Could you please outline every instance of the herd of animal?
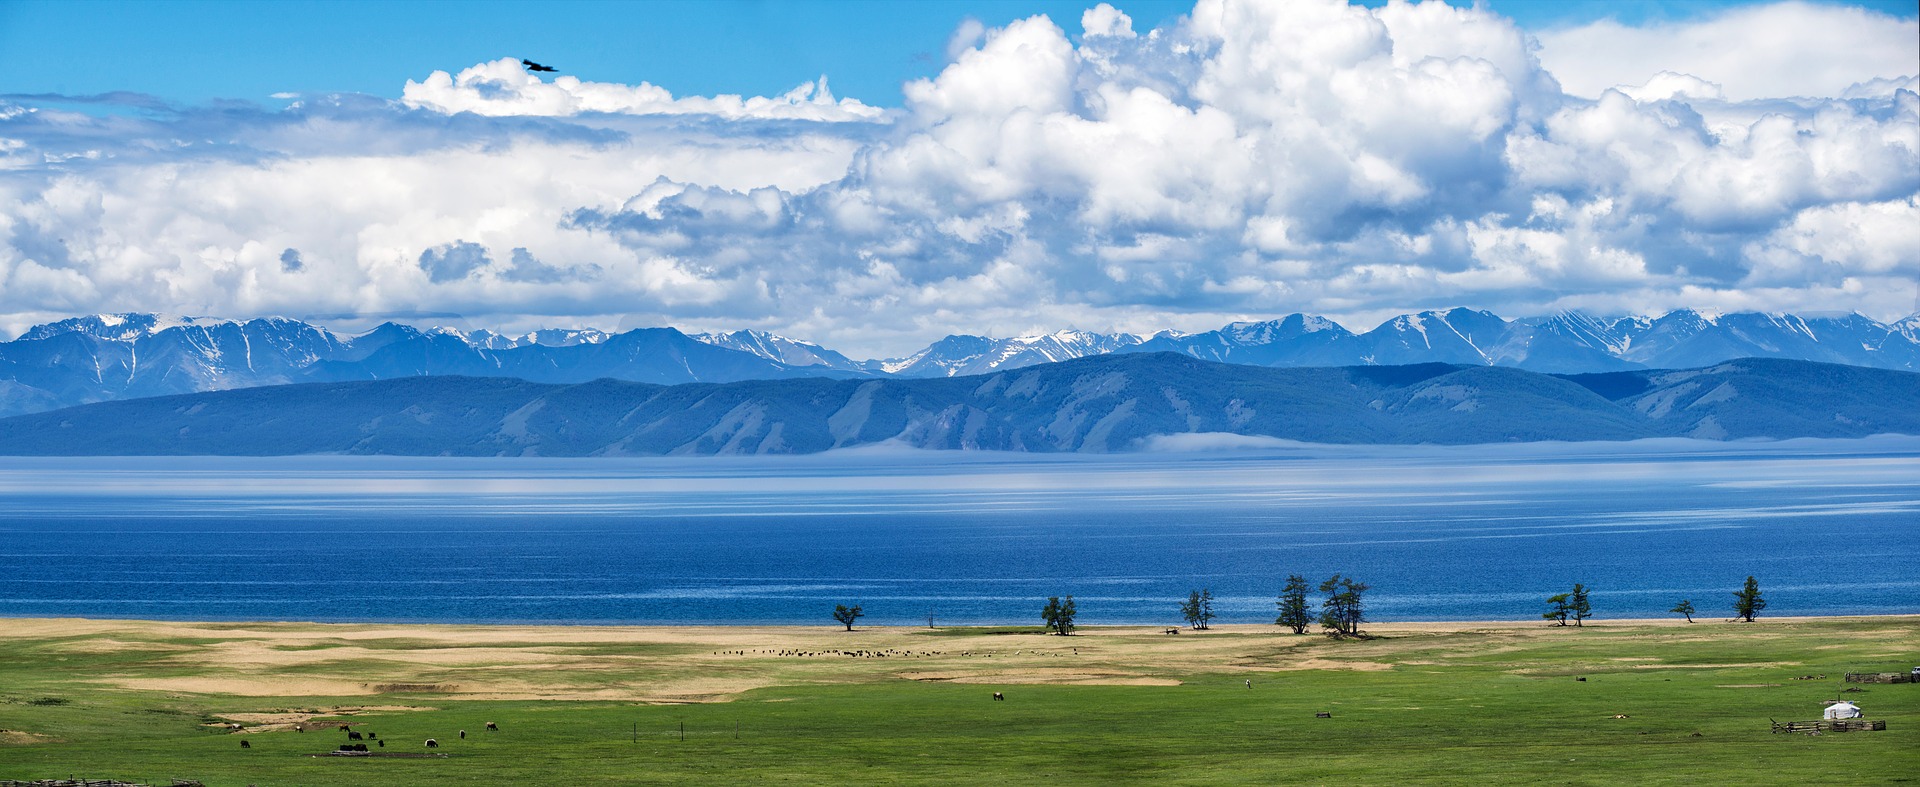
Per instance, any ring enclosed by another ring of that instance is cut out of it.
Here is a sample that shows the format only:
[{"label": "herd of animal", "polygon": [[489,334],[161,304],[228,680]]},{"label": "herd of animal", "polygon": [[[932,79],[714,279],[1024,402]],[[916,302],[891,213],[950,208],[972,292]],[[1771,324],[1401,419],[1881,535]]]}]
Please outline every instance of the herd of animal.
[{"label": "herd of animal", "polygon": [[[386,740],[378,738],[377,734],[371,731],[354,731],[349,724],[339,724],[338,729],[345,732],[349,741],[373,741],[377,748],[386,748]],[[338,751],[345,752],[369,752],[368,743],[344,743],[339,746]],[[424,741],[425,748],[440,748],[440,742],[434,738],[429,738]],[[485,722],[485,729],[489,731],[499,731],[497,722]],[[251,749],[251,742],[244,739],[240,741],[240,749]],[[459,739],[467,738],[467,731],[463,729],[457,732]],[[296,731],[305,732],[303,728],[296,727]]]}]

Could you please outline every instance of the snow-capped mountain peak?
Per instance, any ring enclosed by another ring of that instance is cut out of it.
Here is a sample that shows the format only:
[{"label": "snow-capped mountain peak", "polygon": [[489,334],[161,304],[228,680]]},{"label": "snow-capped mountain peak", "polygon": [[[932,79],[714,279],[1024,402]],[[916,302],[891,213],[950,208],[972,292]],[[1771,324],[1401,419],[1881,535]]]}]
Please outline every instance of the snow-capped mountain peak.
[{"label": "snow-capped mountain peak", "polygon": [[740,330],[730,333],[709,333],[689,334],[690,338],[712,345],[750,353],[786,365],[798,367],[818,367],[847,371],[866,371],[867,366],[854,361],[839,353],[810,342],[800,341],[759,330]]},{"label": "snow-capped mountain peak", "polygon": [[193,325],[227,324],[234,321],[208,318],[146,313],[122,313],[86,315],[34,326],[22,335],[20,339],[44,339],[68,333],[79,333],[110,341],[134,341],[171,328]]}]

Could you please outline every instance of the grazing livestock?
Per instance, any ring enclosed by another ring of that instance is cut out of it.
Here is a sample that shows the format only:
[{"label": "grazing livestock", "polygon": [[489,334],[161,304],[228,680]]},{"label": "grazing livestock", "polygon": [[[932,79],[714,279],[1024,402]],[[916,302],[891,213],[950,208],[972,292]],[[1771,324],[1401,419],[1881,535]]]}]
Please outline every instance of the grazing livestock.
[{"label": "grazing livestock", "polygon": [[349,724],[340,724],[337,728],[341,731],[351,731]]},{"label": "grazing livestock", "polygon": [[1004,701],[1004,696],[1002,692],[993,692],[993,700],[998,701]]},{"label": "grazing livestock", "polygon": [[1331,718],[1332,714],[1329,712],[1316,712],[1316,718]]},{"label": "grazing livestock", "polygon": [[490,721],[485,723],[485,729],[492,731],[497,731],[498,727],[496,723]]},{"label": "grazing livestock", "polygon": [[428,748],[437,748],[439,745],[437,740],[429,738],[425,742],[425,746]]},{"label": "grazing livestock", "polygon": [[369,731],[365,733],[365,737],[370,740],[377,738],[377,735],[373,732]]},{"label": "grazing livestock", "polygon": [[360,732],[352,731],[348,731],[347,736],[348,740],[361,740],[363,737]]},{"label": "grazing livestock", "polygon": [[383,740],[378,740],[377,742],[377,746],[380,747],[384,747],[385,745],[385,741]]},{"label": "grazing livestock", "polygon": [[466,731],[463,729],[458,731],[458,737],[461,739],[465,739],[466,735]]},{"label": "grazing livestock", "polygon": [[242,740],[240,743],[240,748],[245,749],[250,749],[250,742],[246,740]]}]

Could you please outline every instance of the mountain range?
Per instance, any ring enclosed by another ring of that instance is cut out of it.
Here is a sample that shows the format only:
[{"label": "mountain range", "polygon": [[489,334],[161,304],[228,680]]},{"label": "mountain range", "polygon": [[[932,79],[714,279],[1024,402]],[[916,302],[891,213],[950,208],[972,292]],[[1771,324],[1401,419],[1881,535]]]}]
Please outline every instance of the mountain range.
[{"label": "mountain range", "polygon": [[36,326],[13,341],[0,342],[0,416],[42,412],[91,402],[293,383],[379,380],[426,375],[509,377],[545,383],[580,383],[602,378],[665,384],[797,378],[936,378],[974,375],[1098,355],[1169,352],[1203,360],[1251,366],[1292,367],[1439,363],[1506,367],[1565,374],[1702,366],[1742,357],[1788,358],[1888,369],[1920,370],[1920,314],[1888,325],[1857,314],[1809,317],[1747,313],[1715,315],[1685,309],[1661,316],[1603,319],[1575,313],[1510,321],[1485,311],[1456,309],[1399,316],[1358,335],[1327,318],[1297,314],[1265,322],[1240,322],[1202,333],[1109,334],[1073,331],[1008,339],[954,334],[901,358],[857,360],[817,344],[757,331],[687,335],[672,328],[646,328],[611,334],[599,331],[551,329],[521,335],[385,324],[358,335],[342,335],[296,319],[229,320],[136,314],[84,316]]},{"label": "mountain range", "polygon": [[662,385],[605,379],[572,385],[499,377],[437,376],[276,386],[116,401],[0,420],[0,453],[19,455],[238,455],[339,454],[563,456],[786,454],[886,443],[926,448],[1058,452],[1100,452],[1132,449],[1159,435],[1224,433],[1322,443],[1392,444],[1618,440],[1681,436],[1708,439],[1855,437],[1884,433],[1920,434],[1920,373],[1775,359],[1744,359],[1696,369],[1552,375],[1505,367],[1434,363],[1394,366],[1275,368],[1207,362],[1171,352],[1096,356],[981,375],[914,379],[796,379]]}]

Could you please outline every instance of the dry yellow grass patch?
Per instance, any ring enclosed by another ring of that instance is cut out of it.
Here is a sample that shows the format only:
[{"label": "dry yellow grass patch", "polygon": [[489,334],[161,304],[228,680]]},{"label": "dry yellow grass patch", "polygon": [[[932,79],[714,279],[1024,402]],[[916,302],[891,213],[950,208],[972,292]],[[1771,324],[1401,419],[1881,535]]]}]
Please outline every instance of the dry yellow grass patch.
[{"label": "dry yellow grass patch", "polygon": [[1393,669],[1395,665],[1381,662],[1336,660],[1313,658],[1288,663],[1282,670],[1342,670],[1365,671],[1384,671]]},{"label": "dry yellow grass patch", "polygon": [[1019,685],[1042,684],[1103,685],[1151,685],[1168,686],[1181,685],[1181,681],[1172,678],[1152,677],[1129,672],[1040,668],[982,672],[972,671],[914,671],[897,673],[896,677],[912,680],[949,682],[971,684],[996,684]]},{"label": "dry yellow grass patch", "polygon": [[176,656],[175,661],[212,659],[227,666],[242,669],[304,666],[350,660],[391,658],[397,653],[402,661],[411,664],[437,666],[508,664],[524,665],[545,664],[564,664],[582,659],[528,648],[467,647],[407,649],[403,651],[347,646],[318,649],[289,649],[264,640],[240,640],[209,645],[188,655]]},{"label": "dry yellow grass patch", "polygon": [[22,731],[0,729],[0,746],[17,746],[63,742],[59,739],[45,735]]},{"label": "dry yellow grass patch", "polygon": [[[334,706],[324,710],[314,709],[296,711],[223,713],[216,717],[242,725],[234,734],[246,734],[283,731],[291,731],[296,729],[317,730],[336,726],[341,723],[340,718],[364,714],[427,711],[439,710],[431,707],[396,705],[362,705],[358,706]],[[318,723],[317,719],[332,719]]]},{"label": "dry yellow grass patch", "polygon": [[252,678],[218,677],[138,678],[111,678],[95,681],[131,689],[202,694],[222,694],[259,697],[278,696],[350,696],[371,695],[376,693],[366,684],[337,680],[287,678],[278,676]]},{"label": "dry yellow grass patch", "polygon": [[94,639],[90,638],[49,644],[49,649],[65,653],[84,654],[116,653],[133,651],[150,652],[180,652],[193,650],[192,646],[171,644],[148,641],[126,640],[110,638]]},{"label": "dry yellow grass patch", "polygon": [[[1523,648],[1565,632],[1534,622],[1375,623],[1367,629],[1383,639],[1343,644],[1332,659],[1319,636],[1295,636],[1271,625],[1226,625],[1170,637],[1158,626],[1090,628],[1070,638],[929,630],[909,627],[868,627],[850,633],[831,627],[486,626],[280,623],[219,624],[131,621],[0,619],[0,641],[81,638],[55,645],[76,651],[136,653],[123,674],[75,678],[129,689],[258,697],[360,697],[418,695],[507,700],[592,700],[669,703],[726,701],[743,692],[772,686],[935,679],[962,683],[1172,685],[1197,674],[1251,675],[1294,670],[1388,671],[1398,665],[1435,665]],[[1657,626],[1666,638],[1709,639],[1715,634],[1703,623],[1696,634],[1672,632],[1684,621],[1591,621],[1588,630],[1627,632]],[[1637,669],[1797,666],[1797,662],[1674,665],[1625,657],[1595,662]],[[1471,647],[1456,635],[1473,634]],[[1760,634],[1742,626],[1742,637]],[[143,672],[149,664],[165,675]]]}]

